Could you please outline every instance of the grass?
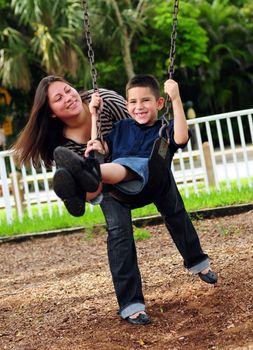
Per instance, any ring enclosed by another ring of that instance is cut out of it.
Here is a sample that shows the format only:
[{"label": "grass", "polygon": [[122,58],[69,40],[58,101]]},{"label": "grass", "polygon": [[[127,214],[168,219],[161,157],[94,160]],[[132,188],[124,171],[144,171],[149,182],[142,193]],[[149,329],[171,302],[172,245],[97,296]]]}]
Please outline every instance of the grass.
[{"label": "grass", "polygon": [[189,211],[193,211],[206,208],[213,208],[232,205],[236,205],[248,203],[253,203],[253,189],[249,187],[246,180],[241,182],[241,188],[239,192],[236,181],[230,181],[231,188],[229,191],[226,187],[226,183],[221,181],[220,186],[221,189],[219,193],[214,187],[209,195],[206,193],[202,191],[198,197],[195,193],[190,193],[190,195],[187,199],[183,197],[186,209]]},{"label": "grass", "polygon": [[[33,212],[33,218],[29,218],[25,213],[22,224],[16,216],[14,222],[10,225],[6,222],[4,209],[0,211],[1,224],[0,231],[0,237],[39,232],[78,227],[85,227],[90,229],[93,225],[104,224],[105,222],[102,212],[99,206],[94,206],[92,211],[86,206],[86,212],[83,217],[77,218],[70,216],[67,211],[63,208],[63,216],[59,215],[57,207],[55,205],[51,218],[49,215],[45,206],[43,209],[43,217],[39,216],[35,208]],[[197,195],[191,190],[188,199],[182,194],[187,211],[194,211],[207,208],[213,208],[222,206],[235,205],[249,203],[253,203],[253,189],[248,186],[247,181],[241,180],[241,190],[237,190],[237,183],[233,181],[231,183],[231,190],[226,189],[225,183],[221,183],[221,191],[217,193],[217,190],[213,189],[210,194],[205,193],[204,189]],[[132,211],[132,217],[140,217],[159,214],[153,203],[142,208],[136,209]],[[141,236],[146,234],[137,233],[137,240],[139,235]]]},{"label": "grass", "polygon": [[134,239],[135,241],[148,239],[149,238],[151,237],[151,233],[149,231],[142,228],[138,228],[134,226],[133,228],[134,232]]}]

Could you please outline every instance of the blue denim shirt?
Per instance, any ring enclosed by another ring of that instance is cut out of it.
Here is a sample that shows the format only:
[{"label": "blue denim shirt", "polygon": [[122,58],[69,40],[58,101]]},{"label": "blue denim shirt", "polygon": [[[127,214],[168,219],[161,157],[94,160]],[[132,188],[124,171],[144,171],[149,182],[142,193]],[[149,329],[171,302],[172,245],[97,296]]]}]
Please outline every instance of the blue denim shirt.
[{"label": "blue denim shirt", "polygon": [[[162,120],[158,119],[152,126],[147,126],[142,124],[138,124],[135,120],[131,119],[125,119],[127,120],[122,120],[114,124],[112,130],[105,138],[112,156],[112,160],[123,157],[133,157],[149,158],[151,153],[154,141],[159,137],[159,131],[162,125]],[[169,134],[170,142],[170,156],[171,160],[178,148],[182,148],[186,145],[177,145],[174,140],[174,120],[170,120],[167,132],[167,134],[165,128],[163,131],[163,135],[166,139]]]}]

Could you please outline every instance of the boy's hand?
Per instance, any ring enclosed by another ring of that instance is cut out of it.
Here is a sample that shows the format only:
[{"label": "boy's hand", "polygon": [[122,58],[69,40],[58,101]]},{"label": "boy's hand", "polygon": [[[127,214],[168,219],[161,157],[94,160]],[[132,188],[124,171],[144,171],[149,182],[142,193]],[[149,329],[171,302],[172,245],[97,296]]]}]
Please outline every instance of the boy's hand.
[{"label": "boy's hand", "polygon": [[102,154],[105,154],[105,152],[104,148],[102,144],[99,140],[95,139],[97,140],[89,140],[87,144],[87,148],[86,149],[84,155],[86,158],[88,157],[90,152],[92,151],[96,151]]},{"label": "boy's hand", "polygon": [[97,114],[97,112],[101,112],[103,108],[103,101],[98,92],[97,92],[93,94],[92,94],[90,103],[89,104],[89,109],[92,116],[96,116]]},{"label": "boy's hand", "polygon": [[164,90],[169,96],[171,100],[172,104],[174,119],[174,141],[179,145],[185,145],[187,142],[189,138],[188,128],[182,103],[180,95],[179,88],[177,82],[172,79],[168,79],[164,84]]},{"label": "boy's hand", "polygon": [[177,99],[180,98],[179,88],[177,82],[172,79],[168,79],[164,84],[164,90],[169,96],[172,102],[173,101]]}]

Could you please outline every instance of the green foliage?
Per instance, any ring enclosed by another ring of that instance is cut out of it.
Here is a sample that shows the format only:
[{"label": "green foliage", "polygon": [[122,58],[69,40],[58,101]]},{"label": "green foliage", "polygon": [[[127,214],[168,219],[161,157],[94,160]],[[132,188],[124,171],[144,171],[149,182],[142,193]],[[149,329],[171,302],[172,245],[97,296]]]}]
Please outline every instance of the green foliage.
[{"label": "green foliage", "polygon": [[[150,11],[150,18],[146,28],[145,36],[139,38],[133,47],[132,53],[134,58],[136,73],[151,73],[157,76],[160,81],[166,79],[167,72],[169,65],[169,61],[170,45],[172,29],[172,15],[173,7],[172,2],[167,2],[156,0],[153,7]],[[208,62],[208,58],[206,54],[208,39],[206,32],[201,27],[198,22],[199,11],[193,4],[186,2],[180,0],[180,10],[178,16],[178,20],[176,46],[176,59],[175,63],[176,73],[179,71],[185,71],[189,66],[192,70],[203,62]]]},{"label": "green foliage", "polygon": [[[27,38],[15,29],[10,27],[6,27],[2,32],[1,37],[2,41],[6,42],[6,46],[3,51],[4,60],[0,60],[0,76],[2,80],[3,85],[8,87],[10,82],[10,76],[11,78],[11,86],[17,89],[21,87],[26,91],[30,91],[31,73],[29,67],[28,59],[30,55],[29,50],[29,44]],[[20,78],[20,74],[22,74],[22,84]]]},{"label": "green foliage", "polygon": [[[176,44],[175,79],[179,81],[182,100],[192,100],[198,116],[252,107],[253,89],[253,65],[252,61],[253,51],[253,6],[251,0],[191,0],[185,1],[181,0],[179,4],[177,46]],[[14,117],[15,132],[18,133],[23,126],[38,82],[45,74],[56,74],[63,75],[79,88],[91,88],[90,69],[87,58],[87,47],[83,29],[83,12],[81,0],[0,0],[0,85],[8,89],[13,97],[16,113]],[[89,17],[99,86],[112,89],[124,94],[124,88],[129,75],[132,71],[136,73],[153,73],[162,83],[167,77],[169,63],[170,38],[172,26],[173,1],[156,0],[152,1],[144,0],[127,1],[123,0],[89,0]]]},{"label": "green foliage", "polygon": [[9,25],[6,25],[1,34],[1,40],[3,47],[0,54],[0,75],[3,85],[10,88],[21,89],[25,91],[30,91],[32,82],[33,70],[39,66],[41,71],[47,74],[56,74],[63,75],[67,73],[73,77],[84,76],[83,70],[86,61],[81,48],[81,40],[83,37],[83,15],[80,0],[51,1],[49,0],[37,0],[33,1],[27,0],[11,0],[11,6],[13,13],[12,18],[9,19]]},{"label": "green foliage", "polygon": [[249,95],[244,99],[245,95],[240,87],[244,86],[247,90],[252,79],[252,75],[247,68],[249,62],[252,62],[251,56],[245,46],[251,35],[241,11],[233,5],[229,1],[217,0],[210,3],[201,0],[199,4],[200,16],[200,23],[207,33],[209,38],[209,42],[207,54],[210,62],[201,64],[199,68],[201,72],[201,90],[199,87],[197,104],[200,105],[203,110],[208,109],[210,114],[232,110],[235,108],[234,101],[239,105],[246,108],[250,105],[245,101],[250,99]]},{"label": "green foliage", "polygon": [[[188,2],[182,1],[180,4],[180,12],[178,13],[177,46],[177,59],[176,63],[179,68],[199,66],[198,65],[203,62],[209,62],[206,54],[208,39],[206,31],[199,26],[198,20],[200,15],[200,11],[195,5]],[[159,39],[160,49],[165,50],[165,54],[169,57],[169,45],[165,44],[170,42],[170,36],[172,29],[171,3],[164,2],[157,7],[153,22],[154,27],[157,31],[157,36]]]},{"label": "green foliage", "polygon": [[9,7],[9,0],[0,0],[0,8],[1,10]]},{"label": "green foliage", "polygon": [[239,5],[240,9],[240,11],[248,27],[252,29],[253,27],[253,2],[250,0],[243,0],[241,5]]},{"label": "green foliage", "polygon": [[[119,55],[115,55],[110,61],[106,62],[98,62],[96,66],[97,70],[99,73],[98,78],[98,82],[99,86],[105,87],[109,89],[114,90],[121,94],[123,96],[125,96],[125,82],[127,81],[127,77],[126,73],[124,69],[124,65],[120,56]],[[113,79],[111,78],[114,77]]]}]

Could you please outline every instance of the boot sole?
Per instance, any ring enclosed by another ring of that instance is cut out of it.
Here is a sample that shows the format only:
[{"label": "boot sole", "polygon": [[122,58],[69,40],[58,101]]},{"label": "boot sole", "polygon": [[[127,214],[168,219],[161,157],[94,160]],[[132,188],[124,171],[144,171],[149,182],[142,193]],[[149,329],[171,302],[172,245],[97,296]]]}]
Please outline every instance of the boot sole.
[{"label": "boot sole", "polygon": [[73,178],[70,173],[66,170],[60,167],[55,173],[53,179],[53,186],[54,190],[58,197],[62,199],[66,208],[71,215],[78,217],[83,215],[85,211],[85,202],[84,204],[85,199],[78,194],[76,184]]},{"label": "boot sole", "polygon": [[98,188],[100,182],[97,176],[89,169],[85,168],[85,159],[83,159],[72,151],[64,147],[59,147],[55,148],[54,155],[54,159],[58,167],[67,169],[73,176],[82,190],[86,192],[95,192]]}]

